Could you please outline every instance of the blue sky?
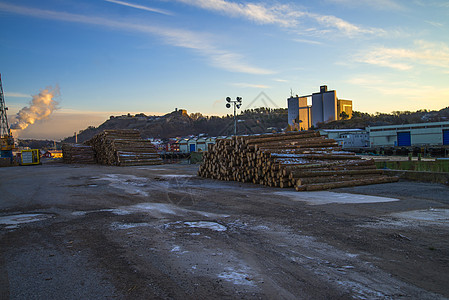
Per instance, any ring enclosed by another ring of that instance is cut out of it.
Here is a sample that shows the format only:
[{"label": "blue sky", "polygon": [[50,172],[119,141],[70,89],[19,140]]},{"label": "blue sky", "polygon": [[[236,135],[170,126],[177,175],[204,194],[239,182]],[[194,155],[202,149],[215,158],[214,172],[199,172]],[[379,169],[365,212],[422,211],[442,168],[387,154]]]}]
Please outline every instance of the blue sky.
[{"label": "blue sky", "polygon": [[[47,87],[59,86],[58,108],[47,120],[38,121],[15,136],[58,139],[91,125],[97,126],[109,116],[129,113],[163,114],[179,108],[208,115],[223,115],[232,112],[225,108],[225,97],[242,96],[244,109],[263,91],[277,107],[285,107],[290,93],[302,95],[317,92],[323,83],[336,90],[339,98],[353,100],[354,109],[365,112],[389,112],[397,110],[438,109],[449,106],[449,1],[441,0],[385,0],[247,1],[203,0],[90,0],[28,0],[0,1],[0,23],[2,30],[0,37],[0,69],[10,118],[30,102],[31,98]],[[264,106],[256,101],[252,106]]]}]

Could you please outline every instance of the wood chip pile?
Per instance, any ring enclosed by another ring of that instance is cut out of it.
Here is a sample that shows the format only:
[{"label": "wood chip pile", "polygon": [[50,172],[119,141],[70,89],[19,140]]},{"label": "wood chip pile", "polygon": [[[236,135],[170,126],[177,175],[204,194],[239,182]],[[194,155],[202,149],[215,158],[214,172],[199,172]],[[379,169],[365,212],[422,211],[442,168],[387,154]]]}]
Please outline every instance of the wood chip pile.
[{"label": "wood chip pile", "polygon": [[399,178],[384,176],[382,170],[377,170],[373,160],[364,160],[352,153],[343,151],[337,145],[336,141],[320,136],[320,132],[308,131],[277,134],[246,136],[239,136],[228,139],[217,140],[216,145],[210,145],[209,151],[204,153],[203,162],[198,171],[199,176],[221,180],[247,182],[282,188],[293,187],[299,191],[309,191],[370,184],[393,182]]},{"label": "wood chip pile", "polygon": [[96,164],[94,149],[90,146],[79,144],[63,144],[62,148],[63,156],[63,160],[65,163],[69,163]]},{"label": "wood chip pile", "polygon": [[149,140],[144,140],[142,139],[138,130],[105,130],[95,136],[90,140],[86,142],[86,144],[92,146],[96,154],[96,158],[98,163],[106,165],[129,166],[142,165],[150,165],[161,164],[162,160],[155,147]]}]

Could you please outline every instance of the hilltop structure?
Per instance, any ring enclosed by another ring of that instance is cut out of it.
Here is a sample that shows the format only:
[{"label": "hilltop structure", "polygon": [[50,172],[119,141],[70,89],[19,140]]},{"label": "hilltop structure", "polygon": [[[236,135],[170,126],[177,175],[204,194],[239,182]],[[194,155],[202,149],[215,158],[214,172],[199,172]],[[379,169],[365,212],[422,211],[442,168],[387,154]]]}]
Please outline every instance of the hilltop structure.
[{"label": "hilltop structure", "polygon": [[[348,100],[338,99],[335,90],[328,90],[327,86],[325,85],[320,86],[320,92],[310,95],[291,97],[287,99],[288,105],[288,124],[292,127],[297,128],[300,130],[308,130],[311,126],[315,126],[319,123],[323,123],[352,117],[352,101]],[[312,105],[308,105],[308,98],[312,97]]]}]

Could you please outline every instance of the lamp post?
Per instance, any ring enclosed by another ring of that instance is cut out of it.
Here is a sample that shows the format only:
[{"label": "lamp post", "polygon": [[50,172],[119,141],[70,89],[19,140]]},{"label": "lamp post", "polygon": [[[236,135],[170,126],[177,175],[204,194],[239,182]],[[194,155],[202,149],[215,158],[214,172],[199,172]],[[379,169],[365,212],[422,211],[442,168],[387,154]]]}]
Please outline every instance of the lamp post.
[{"label": "lamp post", "polygon": [[236,100],[231,100],[231,98],[230,97],[226,97],[226,101],[229,103],[226,103],[226,107],[229,108],[231,107],[231,103],[233,104],[234,108],[234,135],[237,135],[237,126],[236,113],[236,109],[240,109],[240,108],[242,104],[242,98],[240,97],[236,97]]}]

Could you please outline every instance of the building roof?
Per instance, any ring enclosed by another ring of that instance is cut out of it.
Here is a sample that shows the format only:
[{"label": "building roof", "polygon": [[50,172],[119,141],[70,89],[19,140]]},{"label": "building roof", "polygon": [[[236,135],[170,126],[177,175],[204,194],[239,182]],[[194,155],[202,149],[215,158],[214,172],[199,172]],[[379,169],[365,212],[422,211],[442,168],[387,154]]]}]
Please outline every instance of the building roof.
[{"label": "building roof", "polygon": [[364,129],[319,129],[319,131],[332,132],[361,132],[366,130]]},{"label": "building roof", "polygon": [[443,127],[449,127],[449,121],[444,121],[446,122],[440,122],[420,123],[409,124],[395,125],[375,126],[368,126],[367,129],[368,131],[373,130],[377,130],[382,129],[386,130],[391,129],[391,130],[400,129],[407,129],[422,128]]}]

